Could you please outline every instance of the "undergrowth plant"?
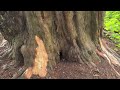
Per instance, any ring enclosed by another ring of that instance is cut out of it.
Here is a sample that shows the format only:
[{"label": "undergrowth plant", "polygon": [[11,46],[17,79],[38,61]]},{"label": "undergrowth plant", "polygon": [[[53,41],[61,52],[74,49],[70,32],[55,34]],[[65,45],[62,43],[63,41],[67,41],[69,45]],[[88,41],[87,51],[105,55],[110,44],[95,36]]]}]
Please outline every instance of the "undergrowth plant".
[{"label": "undergrowth plant", "polygon": [[[116,44],[116,47],[120,48],[120,11],[106,11],[104,19],[104,26],[105,30],[109,33],[105,34]],[[108,34],[109,34],[109,35],[108,36]]]}]

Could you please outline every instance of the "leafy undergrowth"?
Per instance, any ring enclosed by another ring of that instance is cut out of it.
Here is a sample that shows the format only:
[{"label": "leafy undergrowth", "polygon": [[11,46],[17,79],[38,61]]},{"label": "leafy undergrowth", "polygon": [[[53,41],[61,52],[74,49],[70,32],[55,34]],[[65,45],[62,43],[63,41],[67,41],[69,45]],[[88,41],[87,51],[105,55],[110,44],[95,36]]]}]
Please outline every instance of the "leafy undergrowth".
[{"label": "leafy undergrowth", "polygon": [[116,44],[114,45],[120,49],[120,11],[106,11],[105,17],[104,18],[104,22],[105,30],[107,31],[106,36]]}]

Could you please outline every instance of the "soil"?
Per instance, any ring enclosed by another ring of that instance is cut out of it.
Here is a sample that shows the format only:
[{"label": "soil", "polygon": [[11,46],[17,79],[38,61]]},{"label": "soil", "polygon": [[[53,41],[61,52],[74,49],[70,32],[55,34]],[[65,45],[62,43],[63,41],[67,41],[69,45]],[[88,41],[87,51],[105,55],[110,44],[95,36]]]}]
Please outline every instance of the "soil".
[{"label": "soil", "polygon": [[67,63],[62,62],[57,65],[57,67],[55,67],[53,75],[52,73],[51,76],[55,76],[51,78],[58,79],[118,79],[117,75],[116,75],[110,66],[108,66],[108,63],[104,61],[100,63],[99,63],[97,68],[89,68],[87,65],[75,63],[71,63],[65,62]]},{"label": "soil", "polygon": [[[49,72],[49,77],[48,75],[47,79],[119,79],[119,78],[116,74],[114,70],[112,69],[107,60],[102,59],[100,63],[99,61],[95,63],[98,66],[93,68],[91,68],[86,65],[87,64],[81,64],[74,62],[59,62],[56,66],[52,72]],[[15,61],[13,60],[5,59],[7,60],[0,60],[0,79],[9,79],[13,77],[13,76],[17,74],[18,70],[20,71],[22,67],[19,67],[15,68],[14,65]],[[114,43],[110,42],[107,38],[106,41],[108,42],[108,46],[114,48]],[[115,67],[115,68],[120,74],[120,67]],[[33,78],[34,80],[34,77]]]}]

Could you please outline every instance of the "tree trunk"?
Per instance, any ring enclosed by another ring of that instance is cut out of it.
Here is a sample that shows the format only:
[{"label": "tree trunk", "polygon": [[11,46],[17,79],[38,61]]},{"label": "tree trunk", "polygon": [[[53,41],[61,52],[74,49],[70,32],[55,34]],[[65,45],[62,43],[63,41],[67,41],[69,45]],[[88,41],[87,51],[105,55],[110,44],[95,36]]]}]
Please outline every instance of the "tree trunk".
[{"label": "tree trunk", "polygon": [[[29,69],[27,70],[31,70],[33,71],[29,72],[28,78],[30,78],[32,74],[32,73],[36,75],[37,75],[37,71],[34,71],[38,68],[34,66],[36,65],[37,67],[37,61],[39,62],[42,60],[47,61],[48,59],[47,67],[48,71],[53,69],[57,62],[62,61],[60,60],[68,61],[72,62],[85,63],[91,66],[91,65],[95,66],[94,62],[96,62],[101,59],[97,56],[96,50],[101,50],[99,39],[100,35],[102,38],[103,17],[103,12],[101,11],[23,11],[15,12],[9,11],[7,12],[1,12],[1,21],[3,22],[1,26],[1,32],[8,41],[11,42],[14,48],[14,54],[17,65],[23,65]],[[46,75],[41,75],[39,72],[39,76],[44,76]],[[41,69],[38,69],[38,73],[39,71]]]}]

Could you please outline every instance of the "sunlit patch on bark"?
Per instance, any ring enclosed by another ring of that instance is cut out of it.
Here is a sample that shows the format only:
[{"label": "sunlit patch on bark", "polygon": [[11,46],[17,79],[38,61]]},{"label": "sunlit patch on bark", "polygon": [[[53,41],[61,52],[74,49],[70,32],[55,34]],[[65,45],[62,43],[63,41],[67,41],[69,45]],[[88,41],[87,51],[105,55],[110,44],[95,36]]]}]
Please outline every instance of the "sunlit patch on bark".
[{"label": "sunlit patch on bark", "polygon": [[25,73],[25,77],[29,79],[30,79],[32,75],[39,75],[41,77],[45,77],[47,73],[47,67],[48,57],[43,41],[37,36],[35,36],[35,41],[36,41],[38,46],[35,51],[36,52],[35,55],[34,63],[33,67],[28,68]]}]

